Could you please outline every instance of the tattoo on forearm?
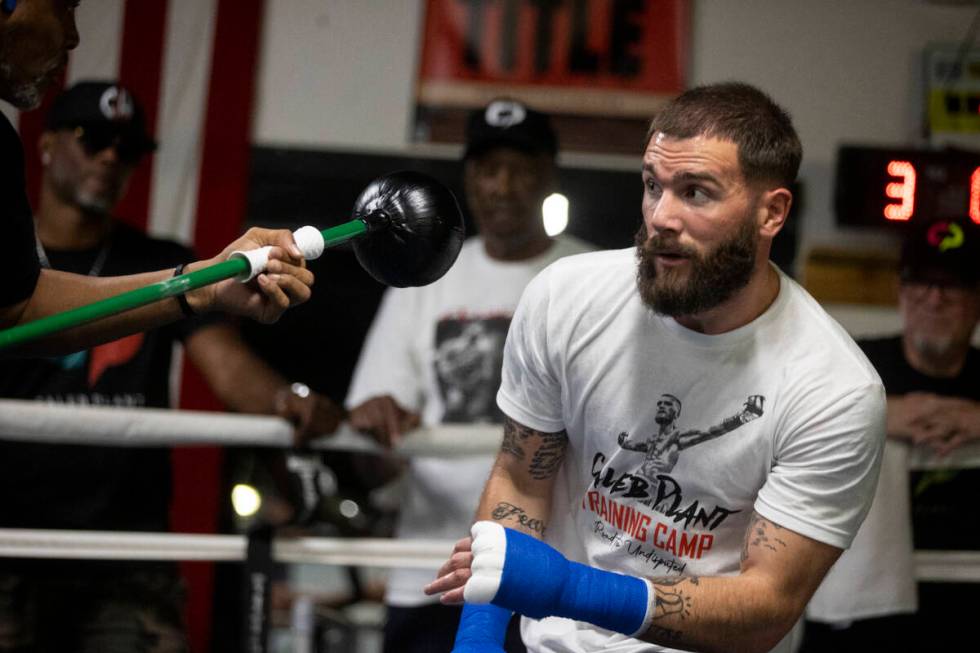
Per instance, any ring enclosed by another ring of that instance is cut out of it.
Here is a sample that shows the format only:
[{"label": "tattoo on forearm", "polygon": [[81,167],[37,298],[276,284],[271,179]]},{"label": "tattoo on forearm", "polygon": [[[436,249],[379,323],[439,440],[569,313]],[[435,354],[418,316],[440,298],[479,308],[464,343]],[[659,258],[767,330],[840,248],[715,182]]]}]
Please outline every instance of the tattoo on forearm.
[{"label": "tattoo on forearm", "polygon": [[532,518],[527,514],[523,508],[506,502],[500,502],[494,508],[491,513],[492,519],[496,521],[515,521],[528,530],[544,535],[545,529],[545,522],[541,519]]},{"label": "tattoo on forearm", "polygon": [[776,552],[787,548],[788,544],[777,535],[782,527],[762,517],[754,512],[745,537],[741,558],[743,563],[748,559],[750,547],[761,547]]},{"label": "tattoo on forearm", "polygon": [[685,583],[696,586],[700,583],[698,577],[683,577],[679,578],[663,578],[653,579],[653,583],[656,585],[654,621],[665,617],[676,616],[682,620],[689,616],[692,605],[692,598],[689,591],[684,588]]},{"label": "tattoo on forearm", "polygon": [[682,640],[682,632],[678,630],[663,627],[656,625],[651,625],[648,629],[646,635],[649,638],[657,642],[663,643],[670,642],[678,642]]},{"label": "tattoo on forearm", "polygon": [[533,432],[529,429],[523,427],[512,420],[506,419],[504,425],[504,436],[502,444],[502,450],[514,456],[520,460],[525,460],[525,453],[520,444],[527,440]]},{"label": "tattoo on forearm", "polygon": [[555,476],[560,468],[564,459],[567,448],[568,440],[567,434],[565,430],[554,433],[541,433],[542,443],[535,452],[529,467],[529,471],[532,477],[537,480],[546,480]]},{"label": "tattoo on forearm", "polygon": [[528,468],[529,475],[536,480],[546,480],[553,477],[560,468],[566,453],[568,442],[567,432],[563,430],[558,432],[550,433],[544,433],[526,427],[506,418],[504,425],[504,436],[501,447],[502,451],[510,454],[521,461],[527,460],[527,450],[537,444],[537,448],[533,450]]}]

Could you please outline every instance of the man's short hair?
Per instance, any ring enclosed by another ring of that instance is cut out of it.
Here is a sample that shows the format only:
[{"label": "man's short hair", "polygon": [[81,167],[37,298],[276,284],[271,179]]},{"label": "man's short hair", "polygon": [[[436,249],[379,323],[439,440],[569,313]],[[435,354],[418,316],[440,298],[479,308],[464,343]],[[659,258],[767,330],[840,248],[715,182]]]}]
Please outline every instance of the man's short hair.
[{"label": "man's short hair", "polygon": [[647,133],[646,145],[656,133],[663,133],[670,137],[684,139],[701,136],[718,138],[734,142],[737,147],[739,164],[747,181],[774,183],[787,188],[795,181],[802,156],[802,147],[789,115],[767,95],[753,86],[738,82],[728,82],[692,88],[672,100],[653,118]]},{"label": "man's short hair", "polygon": [[671,394],[667,393],[663,393],[660,397],[661,399],[665,398],[669,398],[671,400],[676,404],[677,408],[677,414],[679,415],[682,409],[682,403],[679,398]]}]

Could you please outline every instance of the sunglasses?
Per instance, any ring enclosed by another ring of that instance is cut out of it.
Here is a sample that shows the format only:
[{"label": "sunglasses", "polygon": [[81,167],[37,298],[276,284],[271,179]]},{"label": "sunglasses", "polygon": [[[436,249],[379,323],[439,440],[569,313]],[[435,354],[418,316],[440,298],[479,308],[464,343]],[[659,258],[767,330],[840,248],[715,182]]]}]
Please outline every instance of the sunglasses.
[{"label": "sunglasses", "polygon": [[81,145],[87,156],[92,157],[110,147],[114,147],[119,158],[123,163],[134,164],[150,149],[142,138],[135,137],[113,125],[89,125],[85,126],[76,126],[72,131],[75,137]]}]

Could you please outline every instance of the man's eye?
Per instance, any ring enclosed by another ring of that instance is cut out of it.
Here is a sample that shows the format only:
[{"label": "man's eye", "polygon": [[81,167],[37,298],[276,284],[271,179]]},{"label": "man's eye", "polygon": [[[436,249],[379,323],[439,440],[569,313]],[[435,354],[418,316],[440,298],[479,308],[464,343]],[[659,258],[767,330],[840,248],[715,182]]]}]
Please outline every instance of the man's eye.
[{"label": "man's eye", "polygon": [[710,196],[705,189],[695,186],[687,189],[685,193],[686,197],[696,202],[703,202],[709,200]]}]

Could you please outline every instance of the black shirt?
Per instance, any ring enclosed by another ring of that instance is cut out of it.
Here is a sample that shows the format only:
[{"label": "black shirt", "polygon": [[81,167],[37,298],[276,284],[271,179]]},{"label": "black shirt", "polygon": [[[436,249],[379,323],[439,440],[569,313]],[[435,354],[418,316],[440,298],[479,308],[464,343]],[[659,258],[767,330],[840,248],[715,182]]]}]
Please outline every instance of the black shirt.
[{"label": "black shirt", "polygon": [[[18,443],[0,440],[0,527],[146,530],[167,530],[171,480],[169,453],[166,449]],[[69,355],[44,359],[0,361],[0,397],[28,399],[63,404],[169,408],[169,380],[173,344],[204,324],[203,319],[186,320]],[[173,242],[150,238],[121,223],[114,223],[101,276],[123,275],[168,268],[194,259],[191,251]],[[60,252],[52,249],[46,252],[53,268],[87,275],[100,255],[102,247],[84,251]]]},{"label": "black shirt", "polygon": [[[980,521],[977,517],[977,502],[980,495],[980,469],[914,471],[910,476],[915,549],[953,549],[980,550]],[[863,341],[858,343],[880,375],[888,395],[902,395],[914,392],[923,392],[980,401],[980,350],[971,347],[961,373],[951,378],[936,378],[925,375],[910,366],[903,355],[901,336]]]},{"label": "black shirt", "polygon": [[23,150],[19,137],[5,116],[0,112],[0,229],[4,235],[4,256],[0,258],[0,307],[12,306],[30,297],[36,285],[40,268],[34,245],[34,227],[31,209],[26,195]]}]

